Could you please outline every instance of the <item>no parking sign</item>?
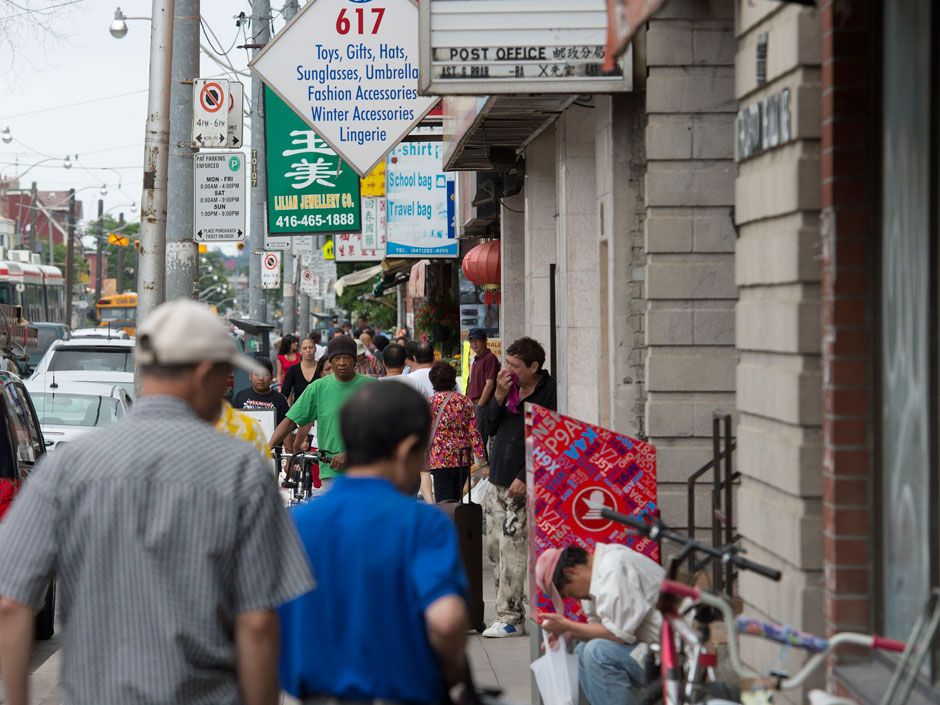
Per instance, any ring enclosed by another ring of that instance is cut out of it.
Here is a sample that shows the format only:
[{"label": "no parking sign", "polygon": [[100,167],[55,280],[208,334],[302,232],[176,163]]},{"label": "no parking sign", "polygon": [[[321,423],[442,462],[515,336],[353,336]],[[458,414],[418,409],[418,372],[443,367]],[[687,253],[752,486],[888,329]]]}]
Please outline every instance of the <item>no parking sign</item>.
[{"label": "no parking sign", "polygon": [[262,289],[277,289],[280,285],[281,263],[281,254],[278,252],[265,252],[262,257]]}]

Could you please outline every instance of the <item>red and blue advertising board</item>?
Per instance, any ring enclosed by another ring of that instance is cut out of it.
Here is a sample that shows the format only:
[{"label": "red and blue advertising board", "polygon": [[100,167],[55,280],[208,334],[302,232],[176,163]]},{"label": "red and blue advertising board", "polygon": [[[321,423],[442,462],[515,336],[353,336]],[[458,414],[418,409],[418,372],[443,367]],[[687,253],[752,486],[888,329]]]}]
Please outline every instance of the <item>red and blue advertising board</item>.
[{"label": "red and blue advertising board", "polygon": [[[617,511],[642,518],[658,516],[656,488],[656,453],[653,445],[558,413],[537,405],[527,404],[526,409],[526,429],[529,527],[531,614],[554,611],[549,599],[535,587],[534,568],[538,556],[547,548],[577,545],[589,550],[597,543],[623,543],[658,562],[660,557],[658,544],[629,530],[622,525],[604,518],[596,507],[598,501]],[[584,618],[578,601],[566,600],[566,611],[571,618]]]}]

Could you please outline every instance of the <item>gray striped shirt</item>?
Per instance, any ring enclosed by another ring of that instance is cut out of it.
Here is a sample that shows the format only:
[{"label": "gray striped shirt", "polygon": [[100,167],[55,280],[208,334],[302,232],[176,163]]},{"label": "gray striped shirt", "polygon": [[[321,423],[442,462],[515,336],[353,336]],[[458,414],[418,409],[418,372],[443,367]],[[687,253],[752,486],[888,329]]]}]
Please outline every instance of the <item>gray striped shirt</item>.
[{"label": "gray striped shirt", "polygon": [[0,527],[0,594],[40,608],[48,578],[57,573],[57,592],[63,625],[62,692],[65,705],[202,704],[239,704],[233,624],[238,613],[274,607],[313,588],[306,556],[262,456],[250,444],[221,434],[195,416],[189,406],[173,397],[145,397],[138,401],[127,418],[113,426],[87,435],[47,456],[38,465]]}]

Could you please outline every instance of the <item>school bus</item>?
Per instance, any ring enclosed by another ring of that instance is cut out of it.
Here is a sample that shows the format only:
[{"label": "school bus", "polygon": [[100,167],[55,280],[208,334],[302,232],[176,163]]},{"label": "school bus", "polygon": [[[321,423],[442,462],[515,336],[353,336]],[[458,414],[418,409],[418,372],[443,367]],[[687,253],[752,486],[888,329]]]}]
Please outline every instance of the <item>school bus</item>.
[{"label": "school bus", "polygon": [[102,297],[95,305],[97,327],[109,327],[113,329],[122,329],[132,336],[136,335],[137,293],[130,292]]}]

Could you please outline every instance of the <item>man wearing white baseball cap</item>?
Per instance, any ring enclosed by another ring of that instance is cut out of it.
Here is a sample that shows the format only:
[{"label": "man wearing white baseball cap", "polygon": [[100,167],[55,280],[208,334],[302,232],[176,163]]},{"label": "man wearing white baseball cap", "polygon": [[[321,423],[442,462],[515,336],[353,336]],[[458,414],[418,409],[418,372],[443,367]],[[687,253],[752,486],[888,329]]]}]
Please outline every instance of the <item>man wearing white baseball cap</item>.
[{"label": "man wearing white baseball cap", "polygon": [[216,417],[232,365],[254,369],[254,362],[238,352],[224,325],[205,307],[185,299],[158,307],[139,329],[136,353],[143,381],[142,394],[127,417],[113,425],[88,434],[42,458],[0,526],[0,662],[9,703],[27,703],[29,654],[32,644],[34,609],[42,603],[52,572],[56,572],[62,621],[62,690],[73,704],[204,703],[272,705],[278,701],[277,668],[280,626],[273,608],[313,588],[307,560],[264,460],[253,446],[218,432],[208,422]]}]

